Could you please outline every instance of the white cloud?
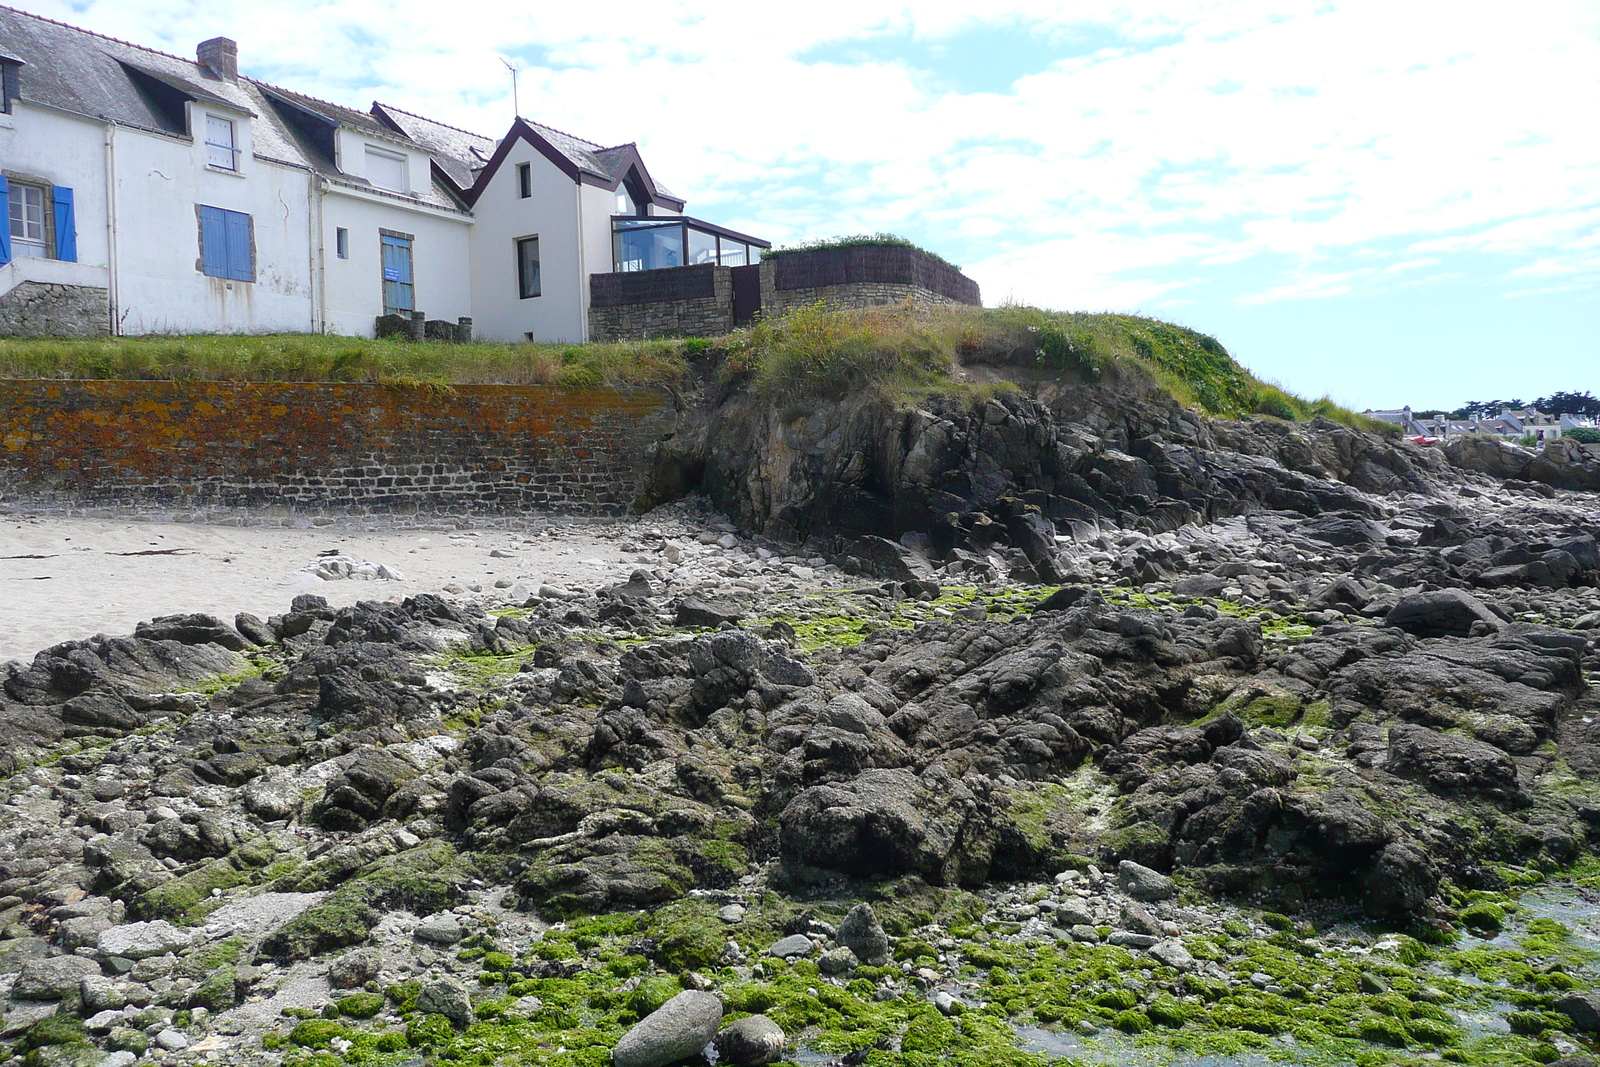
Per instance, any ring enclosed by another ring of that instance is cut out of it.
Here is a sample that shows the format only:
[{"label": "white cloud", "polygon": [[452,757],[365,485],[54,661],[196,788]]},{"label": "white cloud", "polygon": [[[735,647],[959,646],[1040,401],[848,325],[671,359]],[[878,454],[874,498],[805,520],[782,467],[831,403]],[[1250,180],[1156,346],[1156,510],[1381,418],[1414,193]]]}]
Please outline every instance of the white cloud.
[{"label": "white cloud", "polygon": [[[605,144],[637,139],[655,175],[689,198],[691,210],[778,240],[878,229],[904,230],[968,266],[987,292],[1057,306],[1131,306],[1165,300],[1255,262],[1293,262],[1295,268],[1232,295],[1244,304],[1325,297],[1407,283],[1424,262],[1482,254],[1508,257],[1507,276],[1553,288],[1597,280],[1593,235],[1600,215],[1600,141],[1589,135],[1600,88],[1600,9],[1587,0],[1544,0],[1509,13],[1503,3],[1396,4],[1389,0],[1078,0],[1001,0],[988,4],[820,0],[803,11],[720,1],[578,5],[481,3],[454,12],[420,0],[298,0],[219,6],[184,0],[22,0],[28,10],[186,55],[198,39],[218,33],[238,38],[245,70],[330,99],[359,106],[376,97],[493,136],[510,122],[509,80],[498,56],[520,59],[523,113]],[[802,62],[809,51],[837,41],[878,42],[874,55],[893,54],[894,42],[945,43],[958,56],[967,30],[1008,25],[1063,45],[1057,62],[1017,79],[1010,93],[954,91],[901,58]],[[1112,43],[1085,55],[1065,42],[1090,38]]]}]

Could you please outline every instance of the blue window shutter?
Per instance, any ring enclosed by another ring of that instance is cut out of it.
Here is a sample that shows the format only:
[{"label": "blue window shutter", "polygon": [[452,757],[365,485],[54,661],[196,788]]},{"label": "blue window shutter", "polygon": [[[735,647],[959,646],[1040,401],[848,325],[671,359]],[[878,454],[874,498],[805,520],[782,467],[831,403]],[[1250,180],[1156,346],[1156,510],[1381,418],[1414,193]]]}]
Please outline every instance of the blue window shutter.
[{"label": "blue window shutter", "polygon": [[234,280],[254,281],[254,274],[251,252],[250,229],[250,215],[242,213],[229,211],[224,213],[227,234],[228,266],[227,277]]},{"label": "blue window shutter", "polygon": [[0,175],[0,204],[6,205],[7,213],[7,220],[0,228],[0,266],[7,263],[12,259],[9,226],[9,189],[7,180],[4,175]]},{"label": "blue window shutter", "polygon": [[56,185],[53,189],[55,240],[55,255],[58,260],[76,262],[77,259],[73,189]]},{"label": "blue window shutter", "polygon": [[221,278],[228,277],[227,239],[223,220],[224,212],[220,209],[207,206],[200,206],[202,267],[204,275]]}]

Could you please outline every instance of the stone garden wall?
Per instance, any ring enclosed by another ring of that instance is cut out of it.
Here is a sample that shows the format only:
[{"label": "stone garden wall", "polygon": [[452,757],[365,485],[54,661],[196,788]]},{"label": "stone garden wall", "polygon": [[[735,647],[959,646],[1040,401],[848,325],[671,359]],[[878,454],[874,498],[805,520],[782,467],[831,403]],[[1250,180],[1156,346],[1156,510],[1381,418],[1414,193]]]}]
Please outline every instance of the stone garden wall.
[{"label": "stone garden wall", "polygon": [[651,446],[675,410],[658,391],[572,390],[533,386],[391,387],[371,384],[0,380],[0,500],[46,506],[145,505],[248,507],[266,505],[382,512],[464,510],[497,512],[543,510],[590,514],[623,514],[643,492]]},{"label": "stone garden wall", "polygon": [[733,285],[731,268],[707,264],[658,270],[591,275],[590,337],[595,341],[633,340],[669,336],[715,336],[729,333],[733,327]]},{"label": "stone garden wall", "polygon": [[107,335],[109,326],[109,310],[108,291],[103,288],[25,280],[0,297],[0,337],[97,337]]}]

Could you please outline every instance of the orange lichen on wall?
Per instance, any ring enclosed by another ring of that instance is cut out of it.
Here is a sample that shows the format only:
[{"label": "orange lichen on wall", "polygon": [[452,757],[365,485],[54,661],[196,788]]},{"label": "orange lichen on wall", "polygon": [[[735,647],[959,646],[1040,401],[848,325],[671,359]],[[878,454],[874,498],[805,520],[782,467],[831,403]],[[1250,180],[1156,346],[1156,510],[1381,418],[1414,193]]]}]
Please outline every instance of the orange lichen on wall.
[{"label": "orange lichen on wall", "polygon": [[450,388],[349,383],[289,383],[0,380],[0,491],[11,497],[90,502],[182,500],[234,505],[270,503],[388,509],[417,506],[548,507],[614,513],[632,504],[640,491],[649,444],[673,411],[659,392],[479,385]]}]

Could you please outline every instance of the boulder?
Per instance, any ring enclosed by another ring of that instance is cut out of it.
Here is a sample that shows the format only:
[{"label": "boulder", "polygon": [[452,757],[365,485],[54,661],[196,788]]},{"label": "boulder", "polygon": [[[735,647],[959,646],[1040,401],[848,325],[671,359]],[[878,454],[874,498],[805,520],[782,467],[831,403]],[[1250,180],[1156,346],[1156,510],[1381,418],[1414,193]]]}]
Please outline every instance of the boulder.
[{"label": "boulder", "polygon": [[758,1067],[776,1062],[782,1058],[787,1039],[784,1030],[767,1016],[757,1014],[740,1019],[717,1034],[714,1044],[719,1057],[735,1067]]},{"label": "boulder", "polygon": [[675,625],[679,627],[692,627],[719,628],[724,622],[737,623],[743,616],[743,612],[734,606],[705,601],[686,596],[678,605],[675,617]]},{"label": "boulder", "polygon": [[821,973],[831,975],[844,975],[853,971],[859,965],[860,960],[852,950],[846,947],[841,946],[825,951],[818,960],[818,967]]},{"label": "boulder", "polygon": [[800,792],[779,815],[781,853],[787,861],[860,875],[915,873],[936,884],[981,885],[995,863],[1005,828],[992,805],[951,776],[930,773],[920,777],[908,769],[868,769],[850,781],[811,787]]},{"label": "boulder", "polygon": [[1175,970],[1187,972],[1195,968],[1195,960],[1184,944],[1175,937],[1157,942],[1146,950],[1151,957]]},{"label": "boulder", "polygon": [[1395,842],[1385,846],[1367,873],[1365,905],[1370,914],[1395,918],[1412,918],[1424,910],[1428,900],[1438,888],[1438,876],[1427,854],[1410,842]]},{"label": "boulder", "polygon": [[722,1002],[713,994],[687,989],[643,1019],[624,1035],[613,1051],[612,1060],[614,1067],[665,1067],[699,1054],[717,1037],[723,1014]]},{"label": "boulder", "polygon": [[1476,622],[1492,631],[1500,629],[1504,622],[1477,598],[1460,589],[1443,589],[1414,594],[1401,598],[1385,619],[1385,624],[1422,637],[1470,636]]},{"label": "boulder", "polygon": [[1117,875],[1119,889],[1136,900],[1148,902],[1169,899],[1175,895],[1175,889],[1170,878],[1133,861],[1124,860],[1119,863]]},{"label": "boulder", "polygon": [[442,945],[453,944],[460,941],[466,934],[460,922],[453,914],[443,913],[424,920],[415,930],[415,935],[418,939]]},{"label": "boulder", "polygon": [[1515,762],[1501,749],[1484,742],[1447,734],[1414,724],[1398,724],[1390,729],[1387,770],[1395,774],[1420,780],[1432,791],[1444,795],[1481,794],[1508,800],[1522,797]]},{"label": "boulder", "polygon": [[814,953],[815,946],[811,939],[802,934],[796,934],[785,937],[774,943],[767,950],[767,955],[774,957],[786,959],[798,957],[808,957]]},{"label": "boulder", "polygon": [[843,946],[851,950],[858,959],[875,964],[889,955],[889,938],[869,903],[861,903],[854,906],[846,915],[838,927],[837,940]]},{"label": "boulder", "polygon": [[1587,1032],[1600,1032],[1600,993],[1592,992],[1575,992],[1561,998],[1555,1004],[1556,1010],[1568,1016],[1577,1029]]},{"label": "boulder", "polygon": [[440,1014],[459,1027],[469,1026],[473,1019],[473,1011],[468,993],[460,984],[448,979],[441,979],[426,983],[419,993],[416,1003],[416,1011],[426,1014]]},{"label": "boulder", "polygon": [[233,626],[212,615],[195,613],[159,617],[147,622],[137,623],[134,636],[150,640],[171,640],[187,645],[216,644],[235,652],[242,651],[252,646]]},{"label": "boulder", "polygon": [[100,967],[95,961],[81,956],[60,956],[29,961],[23,965],[11,989],[11,996],[19,1000],[52,1001],[59,1000],[78,990],[83,979],[90,975],[99,975]]},{"label": "boulder", "polygon": [[100,934],[97,943],[98,953],[104,957],[114,956],[135,960],[164,955],[170,952],[180,952],[190,946],[191,934],[173,926],[165,920],[145,921],[113,927]]},{"label": "boulder", "polygon": [[335,988],[346,989],[359,987],[378,976],[382,963],[381,951],[374,947],[350,950],[333,961],[329,968],[329,981]]}]

